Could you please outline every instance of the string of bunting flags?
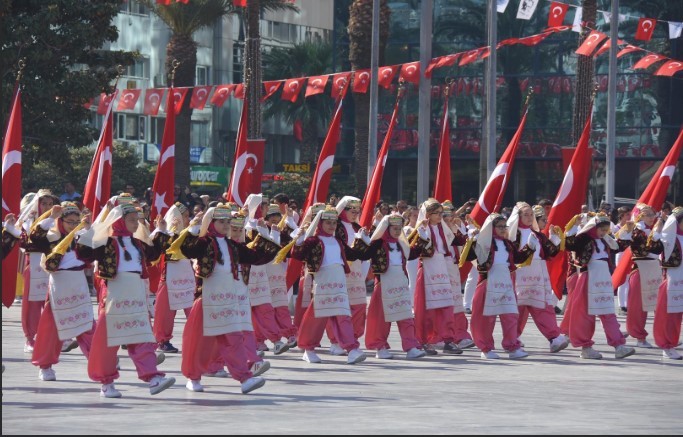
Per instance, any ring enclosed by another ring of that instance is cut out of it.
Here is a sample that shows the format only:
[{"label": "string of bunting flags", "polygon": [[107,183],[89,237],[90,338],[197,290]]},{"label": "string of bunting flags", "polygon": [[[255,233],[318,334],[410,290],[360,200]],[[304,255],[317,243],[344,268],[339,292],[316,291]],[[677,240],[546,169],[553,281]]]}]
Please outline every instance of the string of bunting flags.
[{"label": "string of bunting flags", "polygon": [[[325,93],[328,82],[332,84],[330,93],[332,98],[336,99],[343,84],[353,79],[351,88],[354,93],[367,93],[370,85],[370,69],[364,69],[317,76],[294,78],[263,82],[264,92],[262,100],[266,101],[282,89],[281,99],[295,103],[304,89],[304,98]],[[222,107],[230,96],[242,101],[245,96],[244,84],[229,84],[174,88],[176,116],[180,111],[191,89],[190,108],[203,110],[208,102],[214,106]],[[645,56],[633,65],[632,70],[645,69],[657,62],[667,60],[654,74],[658,76],[672,76],[683,69],[683,62],[672,59],[619,40],[619,44],[625,46],[617,53],[619,58],[629,53],[644,52]],[[487,58],[490,54],[490,45],[434,58],[429,63],[423,74],[430,79],[435,69],[456,66],[461,67]],[[378,85],[386,89],[392,88],[395,77],[408,83],[419,84],[421,76],[419,61],[380,67],[378,74]],[[577,54],[596,57],[608,51],[610,42],[606,34],[589,28],[591,32],[582,45],[576,50]],[[560,25],[551,27],[538,34],[520,38],[509,38],[499,42],[495,48],[516,45],[535,46],[553,34],[570,30],[572,26]],[[150,88],[145,90],[143,108],[143,114],[157,117],[168,88]],[[142,89],[126,89],[121,91],[116,111],[130,111],[134,109],[142,94]],[[455,94],[480,94],[483,85],[474,81],[460,80],[455,90]],[[101,93],[96,112],[101,115],[105,114],[114,96]],[[559,85],[560,78],[550,78],[548,85],[551,90],[567,90],[567,84]],[[91,101],[84,105],[88,108],[92,105]]]}]

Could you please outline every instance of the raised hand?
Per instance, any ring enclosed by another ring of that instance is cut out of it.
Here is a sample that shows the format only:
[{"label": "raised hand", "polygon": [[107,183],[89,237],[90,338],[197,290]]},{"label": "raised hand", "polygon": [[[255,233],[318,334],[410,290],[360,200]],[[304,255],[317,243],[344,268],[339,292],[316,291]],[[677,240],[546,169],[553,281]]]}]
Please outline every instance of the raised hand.
[{"label": "raised hand", "polygon": [[60,217],[61,217],[62,209],[61,205],[54,205],[52,208],[50,216],[51,218],[56,219]]}]

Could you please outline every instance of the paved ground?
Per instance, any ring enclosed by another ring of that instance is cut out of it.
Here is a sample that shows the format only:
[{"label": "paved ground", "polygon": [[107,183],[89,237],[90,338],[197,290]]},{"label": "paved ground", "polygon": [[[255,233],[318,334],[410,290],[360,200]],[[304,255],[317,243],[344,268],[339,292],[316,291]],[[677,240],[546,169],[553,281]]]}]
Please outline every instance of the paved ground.
[{"label": "paved ground", "polygon": [[[321,353],[324,365],[303,363],[298,352],[289,352],[279,357],[267,356],[274,367],[266,374],[267,386],[249,395],[241,395],[238,383],[231,379],[204,378],[205,393],[191,393],[184,388],[185,381],[179,371],[180,355],[170,355],[160,367],[178,380],[176,386],[152,398],[145,384],[138,380],[131,362],[121,350],[122,375],[116,386],[125,396],[120,399],[103,399],[98,396],[99,386],[87,378],[85,360],[78,349],[65,355],[56,369],[58,382],[43,382],[37,379],[38,370],[29,363],[29,356],[24,354],[19,306],[2,310],[2,360],[6,368],[2,378],[2,434],[235,434],[250,433],[347,434],[410,433],[585,434],[680,434],[683,430],[681,395],[683,391],[683,362],[662,361],[660,350],[639,350],[635,356],[617,362],[598,324],[595,345],[607,358],[599,362],[578,360],[578,351],[572,348],[555,355],[549,354],[545,340],[530,321],[523,339],[531,356],[524,361],[482,361],[477,351],[468,349],[462,357],[440,356],[405,362],[402,352],[394,361],[380,361],[368,352],[367,362],[352,367],[344,364],[345,359]],[[177,347],[185,318],[181,315],[176,326]],[[395,327],[390,337],[393,347],[401,345]],[[499,329],[496,334],[498,346],[501,338]]]}]

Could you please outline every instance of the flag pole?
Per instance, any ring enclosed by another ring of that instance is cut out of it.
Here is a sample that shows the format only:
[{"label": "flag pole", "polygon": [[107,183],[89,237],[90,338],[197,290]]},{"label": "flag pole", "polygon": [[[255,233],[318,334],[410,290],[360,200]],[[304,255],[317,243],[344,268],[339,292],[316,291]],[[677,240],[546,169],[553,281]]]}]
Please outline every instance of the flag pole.
[{"label": "flag pole", "polygon": [[379,51],[379,37],[380,5],[380,0],[373,0],[372,25],[371,56],[370,104],[369,113],[369,133],[368,156],[367,184],[370,184],[376,158],[378,141],[377,140],[378,112],[378,85]]},{"label": "flag pole", "polygon": [[608,82],[607,126],[606,167],[605,201],[612,205],[614,204],[615,188],[615,164],[616,142],[616,109],[617,63],[618,35],[619,13],[618,15],[619,0],[612,0],[610,26],[610,42],[609,59]]}]

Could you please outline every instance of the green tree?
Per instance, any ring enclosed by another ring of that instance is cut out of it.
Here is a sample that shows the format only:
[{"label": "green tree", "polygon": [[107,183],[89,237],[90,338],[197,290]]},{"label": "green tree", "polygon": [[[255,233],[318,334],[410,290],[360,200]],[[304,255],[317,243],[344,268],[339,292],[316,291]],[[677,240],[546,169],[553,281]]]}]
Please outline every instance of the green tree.
[{"label": "green tree", "polygon": [[95,2],[84,2],[80,0],[2,0],[0,8],[0,71],[2,75],[0,115],[2,126],[6,126],[15,78],[16,67],[19,59],[26,58],[26,65],[22,79],[23,129],[24,138],[23,175],[31,175],[34,167],[42,165],[50,167],[54,175],[70,173],[77,164],[71,160],[70,148],[87,146],[97,139],[98,132],[86,124],[92,112],[84,105],[103,91],[112,92],[111,85],[117,74],[116,64],[131,65],[135,55],[129,52],[103,50],[101,46],[118,38],[118,29],[111,24],[124,0],[103,0]]},{"label": "green tree", "polygon": [[[295,103],[281,100],[281,91],[266,102],[264,114],[265,118],[281,117],[291,126],[298,120],[303,124],[303,139],[301,151],[301,162],[313,163],[317,155],[319,143],[320,132],[329,121],[333,106],[333,102],[327,94],[319,94],[304,98],[302,93]],[[332,53],[331,44],[327,43],[304,42],[289,48],[275,48],[263,55],[264,80],[269,80],[321,75],[331,73]]]}]

